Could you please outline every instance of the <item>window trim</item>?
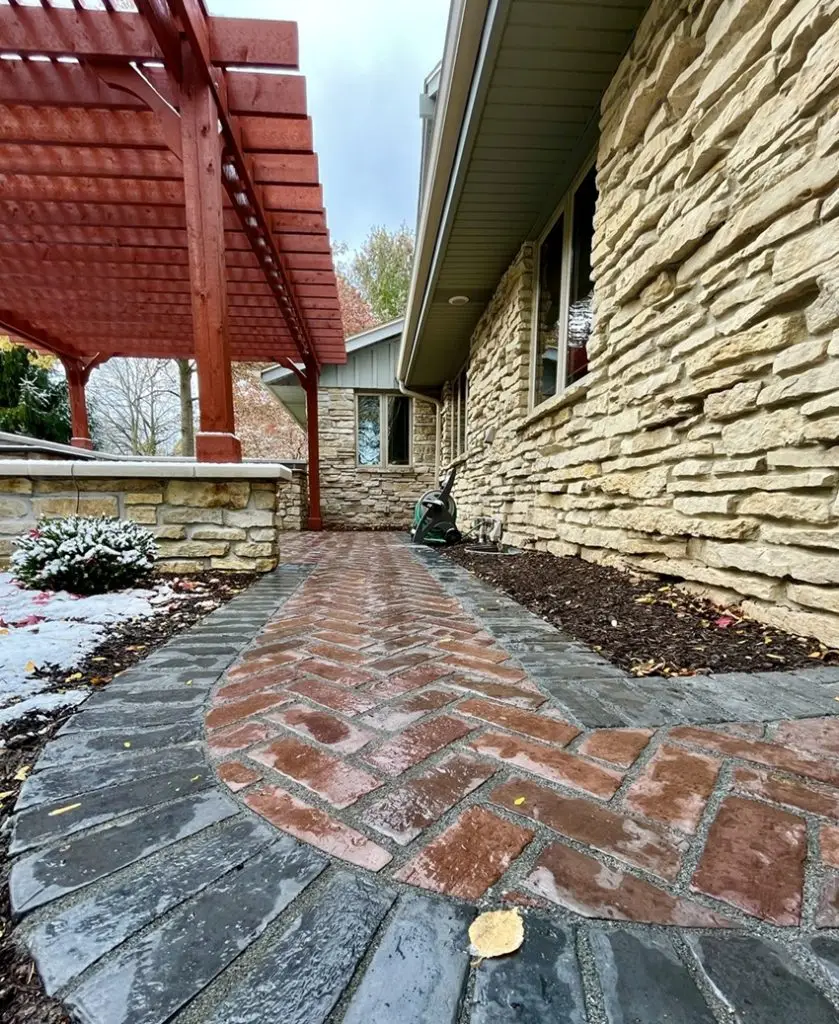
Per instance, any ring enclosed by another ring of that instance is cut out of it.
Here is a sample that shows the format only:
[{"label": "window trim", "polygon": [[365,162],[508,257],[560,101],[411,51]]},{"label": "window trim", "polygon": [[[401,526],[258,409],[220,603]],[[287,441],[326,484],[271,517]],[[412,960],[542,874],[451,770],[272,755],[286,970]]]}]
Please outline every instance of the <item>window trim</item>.
[{"label": "window trim", "polygon": [[[576,192],[592,168],[596,167],[597,151],[596,147],[588,155],[535,241],[534,250],[530,351],[530,371],[528,411],[533,412],[563,393],[570,387],[585,379],[585,375],[570,385],[566,384],[568,348],[568,314],[569,310],[573,253],[573,205]],[[541,282],[541,252],[543,244],[563,214],[562,266],[560,284],[560,331],[557,356],[557,388],[553,395],[547,396],[537,403],[539,309]]]},{"label": "window trim", "polygon": [[[354,436],[355,464],[357,469],[379,471],[385,470],[394,471],[410,470],[414,465],[414,399],[397,391],[381,391],[367,389],[363,390],[355,390],[354,407]],[[379,397],[380,433],[380,461],[376,463],[360,463],[358,442],[359,430],[359,400],[363,397]],[[388,400],[392,397],[404,398],[409,404],[408,427],[408,463],[390,463],[388,419]]]},{"label": "window trim", "polygon": [[[449,450],[450,462],[467,455],[469,393],[468,358],[461,369],[451,381],[451,418],[449,442]],[[463,417],[462,445],[460,444],[461,406]]]}]

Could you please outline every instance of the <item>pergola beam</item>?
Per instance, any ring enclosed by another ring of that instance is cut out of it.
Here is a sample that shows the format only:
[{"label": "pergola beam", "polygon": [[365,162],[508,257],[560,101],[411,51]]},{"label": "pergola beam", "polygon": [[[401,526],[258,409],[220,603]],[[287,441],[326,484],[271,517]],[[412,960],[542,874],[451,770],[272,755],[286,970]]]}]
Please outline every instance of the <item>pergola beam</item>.
[{"label": "pergola beam", "polygon": [[[106,18],[88,16],[88,11],[38,7],[0,6],[0,36],[5,51],[25,56],[74,56],[80,58],[104,58],[115,57],[137,61],[160,61],[173,56],[159,46],[157,27],[166,25],[164,4],[158,2],[145,4],[145,16],[138,13],[114,11]],[[208,24],[206,60],[218,65],[255,65],[273,68],[297,69],[299,60],[297,27],[294,22],[247,19],[219,19]]]},{"label": "pergola beam", "polygon": [[[0,173],[0,201],[29,201],[121,204],[160,207],[171,206],[183,208],[185,200],[184,180],[134,179],[108,176],[94,177],[67,175],[10,174]],[[263,192],[269,211],[318,212],[324,208],[321,185],[271,185],[265,186]]]},{"label": "pergola beam", "polygon": [[[89,179],[156,180],[182,181],[182,162],[169,150],[109,148],[104,146],[5,143],[0,140],[0,166],[5,174],[20,176],[80,177]],[[254,177],[258,184],[318,187],[318,164],[314,154],[264,154],[253,158]]]},{"label": "pergola beam", "polygon": [[[109,88],[98,78],[92,66],[45,61],[41,62],[0,60],[0,103],[52,108],[75,107],[105,110],[144,110],[146,105],[138,98],[128,93]],[[227,74],[229,111],[234,114],[252,114],[282,123],[287,119],[306,121],[306,100],[305,81],[301,76],[277,74],[261,74],[238,71]],[[176,107],[177,98],[164,71],[157,68],[144,68],[143,73],[166,100]],[[0,11],[9,9],[0,6]]]}]

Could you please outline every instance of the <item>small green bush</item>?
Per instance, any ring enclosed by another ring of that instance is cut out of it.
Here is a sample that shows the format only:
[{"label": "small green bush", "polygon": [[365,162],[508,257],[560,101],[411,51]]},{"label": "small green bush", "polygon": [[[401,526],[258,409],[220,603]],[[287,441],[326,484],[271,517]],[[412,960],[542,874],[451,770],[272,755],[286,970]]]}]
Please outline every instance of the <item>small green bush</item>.
[{"label": "small green bush", "polygon": [[134,585],[149,573],[154,563],[157,552],[151,533],[134,523],[113,518],[85,517],[75,515],[57,519],[41,520],[33,530],[16,541],[10,564],[17,579],[29,588],[69,591],[73,593],[87,595],[119,590]]}]

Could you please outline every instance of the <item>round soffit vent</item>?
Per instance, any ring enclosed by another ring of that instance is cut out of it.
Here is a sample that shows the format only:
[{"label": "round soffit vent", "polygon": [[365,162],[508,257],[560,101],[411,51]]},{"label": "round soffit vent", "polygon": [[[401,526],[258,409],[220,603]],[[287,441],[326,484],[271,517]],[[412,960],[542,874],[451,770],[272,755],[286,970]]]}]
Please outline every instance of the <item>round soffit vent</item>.
[{"label": "round soffit vent", "polygon": [[469,303],[469,297],[465,295],[454,295],[448,299],[449,304],[453,306],[463,306]]}]

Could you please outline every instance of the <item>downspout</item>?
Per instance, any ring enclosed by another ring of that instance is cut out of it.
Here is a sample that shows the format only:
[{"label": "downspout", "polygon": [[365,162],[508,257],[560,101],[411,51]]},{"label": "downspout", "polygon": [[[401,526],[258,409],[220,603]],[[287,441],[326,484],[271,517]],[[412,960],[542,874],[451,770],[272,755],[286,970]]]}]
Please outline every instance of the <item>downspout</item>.
[{"label": "downspout", "polygon": [[429,396],[411,390],[407,388],[402,380],[397,378],[397,382],[399,387],[400,392],[406,396],[425,402],[431,402],[435,407],[435,462],[434,475],[435,485],[439,482],[440,474],[441,452],[441,433],[442,401]]}]

